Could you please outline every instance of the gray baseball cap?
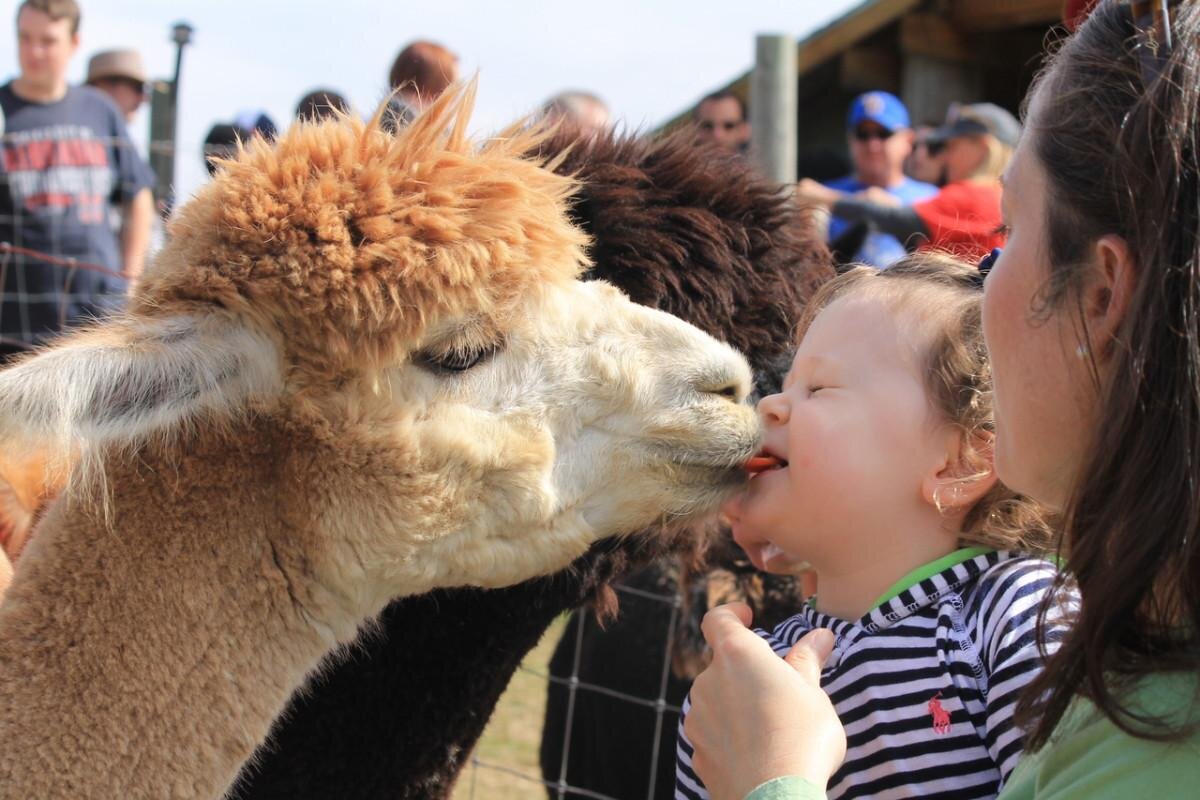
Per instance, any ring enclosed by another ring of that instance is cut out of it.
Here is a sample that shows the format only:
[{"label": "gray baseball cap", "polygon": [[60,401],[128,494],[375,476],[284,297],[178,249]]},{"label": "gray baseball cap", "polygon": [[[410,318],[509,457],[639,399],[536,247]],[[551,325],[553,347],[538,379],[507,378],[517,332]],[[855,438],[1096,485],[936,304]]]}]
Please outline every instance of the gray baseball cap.
[{"label": "gray baseball cap", "polygon": [[939,128],[931,135],[932,139],[943,142],[950,139],[965,136],[991,135],[1002,143],[1013,147],[1017,145],[1021,132],[1021,125],[1011,113],[997,105],[990,103],[978,103],[959,106],[953,110],[946,124]]}]

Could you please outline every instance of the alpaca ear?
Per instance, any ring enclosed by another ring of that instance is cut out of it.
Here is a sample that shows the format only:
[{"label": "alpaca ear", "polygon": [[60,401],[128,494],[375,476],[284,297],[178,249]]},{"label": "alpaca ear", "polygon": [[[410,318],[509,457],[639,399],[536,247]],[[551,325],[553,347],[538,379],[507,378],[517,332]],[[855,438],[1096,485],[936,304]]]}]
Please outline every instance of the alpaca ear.
[{"label": "alpaca ear", "polygon": [[12,438],[49,441],[64,447],[76,442],[103,443],[130,443],[187,421],[202,413],[234,411],[249,396],[274,393],[282,380],[278,349],[266,338],[223,314],[153,318],[123,318],[68,336],[48,349],[0,372],[0,442]]}]

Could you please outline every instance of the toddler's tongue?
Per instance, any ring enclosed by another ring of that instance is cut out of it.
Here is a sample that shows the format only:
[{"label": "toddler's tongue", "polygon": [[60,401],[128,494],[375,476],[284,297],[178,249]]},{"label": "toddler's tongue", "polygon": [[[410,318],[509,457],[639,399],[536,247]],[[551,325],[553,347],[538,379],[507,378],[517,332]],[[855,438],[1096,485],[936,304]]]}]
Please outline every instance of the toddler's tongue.
[{"label": "toddler's tongue", "polygon": [[770,470],[779,469],[787,466],[787,462],[781,459],[764,451],[749,459],[743,464],[742,468],[753,477]]}]

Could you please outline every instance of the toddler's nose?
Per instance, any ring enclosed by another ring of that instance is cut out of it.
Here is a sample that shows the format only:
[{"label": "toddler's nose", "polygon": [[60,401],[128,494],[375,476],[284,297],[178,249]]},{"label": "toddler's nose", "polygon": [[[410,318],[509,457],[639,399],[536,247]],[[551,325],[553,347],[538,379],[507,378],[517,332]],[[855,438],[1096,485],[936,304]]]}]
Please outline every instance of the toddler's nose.
[{"label": "toddler's nose", "polygon": [[782,425],[787,423],[789,413],[788,404],[783,394],[772,394],[761,399],[758,404],[757,409],[760,417],[764,425]]}]

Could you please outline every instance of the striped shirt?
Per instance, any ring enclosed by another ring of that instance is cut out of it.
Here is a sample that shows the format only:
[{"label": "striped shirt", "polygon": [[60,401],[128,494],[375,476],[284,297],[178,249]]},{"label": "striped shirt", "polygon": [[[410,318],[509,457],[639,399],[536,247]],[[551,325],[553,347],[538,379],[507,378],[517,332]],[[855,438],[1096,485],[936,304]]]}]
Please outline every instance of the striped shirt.
[{"label": "striped shirt", "polygon": [[[1051,590],[1057,569],[1045,560],[1018,553],[985,551],[915,582],[853,623],[829,616],[808,605],[769,634],[758,631],[781,657],[809,630],[829,627],[837,636],[834,649],[823,669],[821,681],[847,731],[847,754],[842,766],[829,780],[828,798],[994,798],[1015,766],[1022,751],[1022,736],[1011,718],[1020,692],[1043,666],[1035,635],[1039,604]],[[709,797],[691,767],[692,748],[683,733],[681,718],[677,755],[676,800],[692,800]],[[1057,604],[1048,624],[1048,647],[1052,648],[1062,632],[1062,606]],[[684,718],[690,708],[690,697],[683,709]]]}]

